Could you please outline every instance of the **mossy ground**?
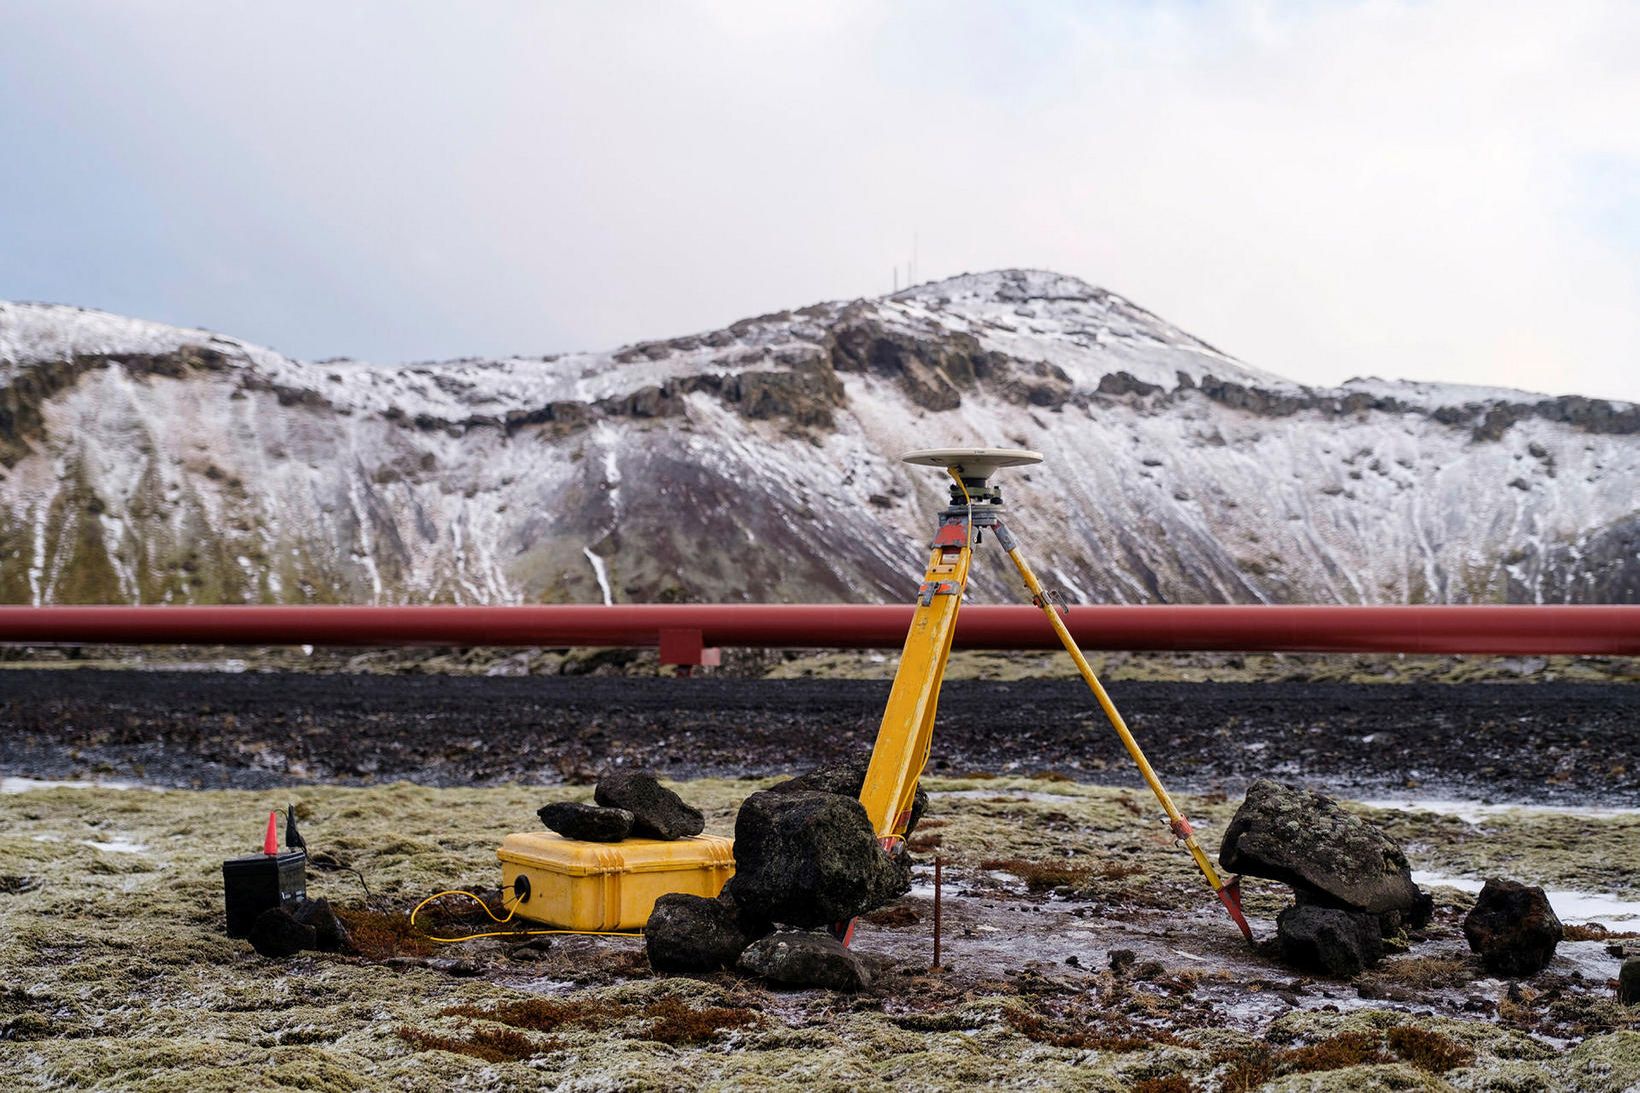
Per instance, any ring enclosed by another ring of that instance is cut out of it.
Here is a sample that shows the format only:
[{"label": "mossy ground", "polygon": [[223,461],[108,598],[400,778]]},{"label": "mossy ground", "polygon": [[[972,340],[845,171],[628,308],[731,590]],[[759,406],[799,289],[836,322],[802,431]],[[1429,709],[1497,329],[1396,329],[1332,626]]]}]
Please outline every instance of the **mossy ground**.
[{"label": "mossy ground", "polygon": [[[925,869],[899,912],[861,924],[855,945],[877,972],[873,990],[854,998],[818,992],[773,993],[737,975],[653,978],[634,939],[558,937],[543,945],[504,938],[433,947],[392,926],[420,897],[448,887],[494,889],[499,835],[534,825],[533,809],[551,799],[585,799],[584,788],[303,787],[280,792],[42,789],[0,798],[0,1074],[26,1087],[130,1089],[869,1089],[895,1086],[1108,1089],[1628,1089],[1640,1080],[1640,1014],[1618,1007],[1607,984],[1586,973],[1605,946],[1588,940],[1541,976],[1515,987],[1484,977],[1455,938],[1460,909],[1450,903],[1412,950],[1352,984],[1306,979],[1246,950],[1141,792],[1024,778],[937,779],[920,844],[945,858],[944,971],[929,971],[931,912]],[[266,810],[295,800],[311,847],[361,870],[374,897],[348,872],[310,870],[310,887],[374,928],[370,958],[309,954],[274,963],[222,933],[220,861],[257,847]],[[1640,838],[1634,818],[1576,819],[1507,812],[1476,826],[1451,817],[1376,815],[1406,841],[1418,867],[1470,874],[1498,866],[1537,882],[1637,896],[1634,875],[1604,856]],[[709,831],[729,834],[739,800],[764,781],[703,779],[679,788],[706,811]],[[1182,801],[1212,847],[1234,802],[1190,797]],[[1278,886],[1249,883],[1246,902],[1262,934],[1286,896]]]}]

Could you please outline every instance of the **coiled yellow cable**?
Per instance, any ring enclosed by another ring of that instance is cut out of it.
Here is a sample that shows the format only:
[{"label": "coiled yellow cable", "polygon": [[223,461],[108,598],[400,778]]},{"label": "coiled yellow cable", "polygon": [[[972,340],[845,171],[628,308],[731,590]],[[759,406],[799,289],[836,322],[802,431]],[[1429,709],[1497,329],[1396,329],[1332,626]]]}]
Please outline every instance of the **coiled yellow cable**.
[{"label": "coiled yellow cable", "polygon": [[[547,935],[571,935],[625,937],[641,937],[643,932],[573,930],[572,929],[543,929],[483,932],[456,937],[439,937],[424,933],[420,934],[428,940],[444,943],[452,943],[488,937],[523,937]],[[490,919],[499,924],[504,924],[513,920],[516,914],[516,902],[508,911],[505,917],[497,917],[484,900],[474,893],[463,890],[447,890],[424,899],[412,911],[409,918],[411,928],[416,930],[416,916],[430,903],[448,896],[464,896],[476,902]]]}]

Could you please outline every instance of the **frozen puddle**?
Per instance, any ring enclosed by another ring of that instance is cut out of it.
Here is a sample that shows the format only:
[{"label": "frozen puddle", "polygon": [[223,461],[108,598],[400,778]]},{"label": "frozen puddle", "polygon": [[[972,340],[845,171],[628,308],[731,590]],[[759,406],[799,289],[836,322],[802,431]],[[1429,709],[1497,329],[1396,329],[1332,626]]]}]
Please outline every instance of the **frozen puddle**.
[{"label": "frozen puddle", "polygon": [[[1563,923],[1596,924],[1615,932],[1640,931],[1640,900],[1625,900],[1608,894],[1546,889],[1545,893],[1556,915]],[[1412,880],[1421,887],[1446,887],[1469,893],[1478,893],[1483,887],[1483,880],[1473,877],[1447,875],[1436,872],[1413,870]]]},{"label": "frozen puddle", "polygon": [[1512,803],[1500,804],[1465,800],[1396,798],[1363,800],[1355,802],[1368,808],[1406,812],[1418,812],[1454,816],[1472,824],[1490,817],[1514,813],[1529,815],[1564,816],[1594,819],[1612,819],[1640,817],[1640,809],[1612,807],[1543,805]]}]

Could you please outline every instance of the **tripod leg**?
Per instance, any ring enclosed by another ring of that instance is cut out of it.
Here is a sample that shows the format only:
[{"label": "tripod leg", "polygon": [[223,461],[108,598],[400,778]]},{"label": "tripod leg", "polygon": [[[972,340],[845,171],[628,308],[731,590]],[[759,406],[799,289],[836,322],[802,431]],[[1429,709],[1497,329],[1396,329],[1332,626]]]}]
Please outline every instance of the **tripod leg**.
[{"label": "tripod leg", "polygon": [[918,603],[880,727],[860,797],[880,841],[889,849],[903,837],[919,780],[928,757],[936,709],[972,554],[970,531],[963,521],[946,521],[939,529],[918,598]]},{"label": "tripod leg", "polygon": [[1173,833],[1188,849],[1203,874],[1246,938],[1252,941],[1252,933],[1241,910],[1239,888],[1234,882],[1223,882],[1196,838],[1189,822],[1175,805],[1058,613],[1048,600],[1040,584],[1020,550],[1017,541],[1003,524],[998,523],[994,530],[998,541],[1018,570],[1035,604],[1043,610],[1060,641],[1072,658],[1113,728],[1167,815]]}]

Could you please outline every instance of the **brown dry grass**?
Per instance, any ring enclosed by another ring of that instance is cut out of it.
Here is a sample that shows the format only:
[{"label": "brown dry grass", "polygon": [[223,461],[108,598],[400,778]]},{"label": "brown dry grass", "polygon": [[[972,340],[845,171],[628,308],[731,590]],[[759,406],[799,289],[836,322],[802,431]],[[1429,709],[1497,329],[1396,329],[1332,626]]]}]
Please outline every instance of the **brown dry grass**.
[{"label": "brown dry grass", "polygon": [[1433,1073],[1443,1073],[1454,1068],[1470,1066],[1475,1062],[1476,1054],[1472,1048],[1434,1031],[1410,1026],[1399,1026],[1388,1031],[1387,1040],[1390,1047],[1399,1056],[1420,1069]]},{"label": "brown dry grass", "polygon": [[1087,881],[1093,872],[1091,867],[1073,864],[1067,861],[1037,861],[1015,858],[983,860],[980,864],[983,869],[1009,873],[1023,880],[1030,891],[1039,892],[1063,886],[1074,886]]},{"label": "brown dry grass", "polygon": [[763,1020],[755,1011],[742,1007],[720,1007],[708,1006],[697,1009],[672,996],[653,1002],[644,1012],[653,1019],[642,1032],[642,1038],[674,1046],[703,1044],[714,1041],[725,1031],[759,1026]]},{"label": "brown dry grass", "polygon": [[1062,1048],[1091,1049],[1116,1053],[1138,1051],[1160,1044],[1170,1044],[1178,1041],[1165,1030],[1138,1029],[1114,1023],[1108,1015],[1099,1015],[1106,1028],[1094,1029],[1091,1024],[1079,1025],[1070,1017],[1052,1019],[1039,1012],[1020,1009],[1008,1009],[1004,1015],[1004,1021],[1012,1030],[1034,1042]]},{"label": "brown dry grass", "polygon": [[1389,1029],[1385,1034],[1346,1031],[1311,1044],[1288,1048],[1271,1047],[1268,1051],[1227,1053],[1215,1057],[1215,1062],[1232,1064],[1220,1081],[1225,1093],[1243,1093],[1258,1088],[1277,1076],[1328,1071],[1355,1066],[1388,1063],[1400,1060],[1435,1075],[1473,1064],[1477,1055],[1472,1048],[1431,1030],[1405,1025]]},{"label": "brown dry grass", "polygon": [[448,1007],[440,1015],[490,1021],[520,1029],[550,1033],[568,1027],[603,1028],[633,1017],[647,1021],[637,1032],[637,1038],[673,1045],[690,1045],[714,1041],[724,1031],[761,1025],[762,1019],[755,1011],[742,1007],[692,1007],[677,997],[668,996],[643,1003],[630,1003],[598,998],[528,999],[491,1008],[468,1005]]},{"label": "brown dry grass", "polygon": [[552,1043],[540,1044],[521,1034],[510,1030],[479,1027],[472,1029],[465,1038],[441,1035],[407,1027],[401,1027],[396,1031],[398,1036],[421,1051],[440,1050],[469,1056],[493,1063],[522,1060],[555,1049],[558,1045]]},{"label": "brown dry grass", "polygon": [[334,910],[347,929],[355,949],[359,955],[369,960],[379,962],[395,957],[425,957],[435,951],[434,943],[411,928],[407,914],[382,912],[360,908],[356,909],[334,906]]}]

